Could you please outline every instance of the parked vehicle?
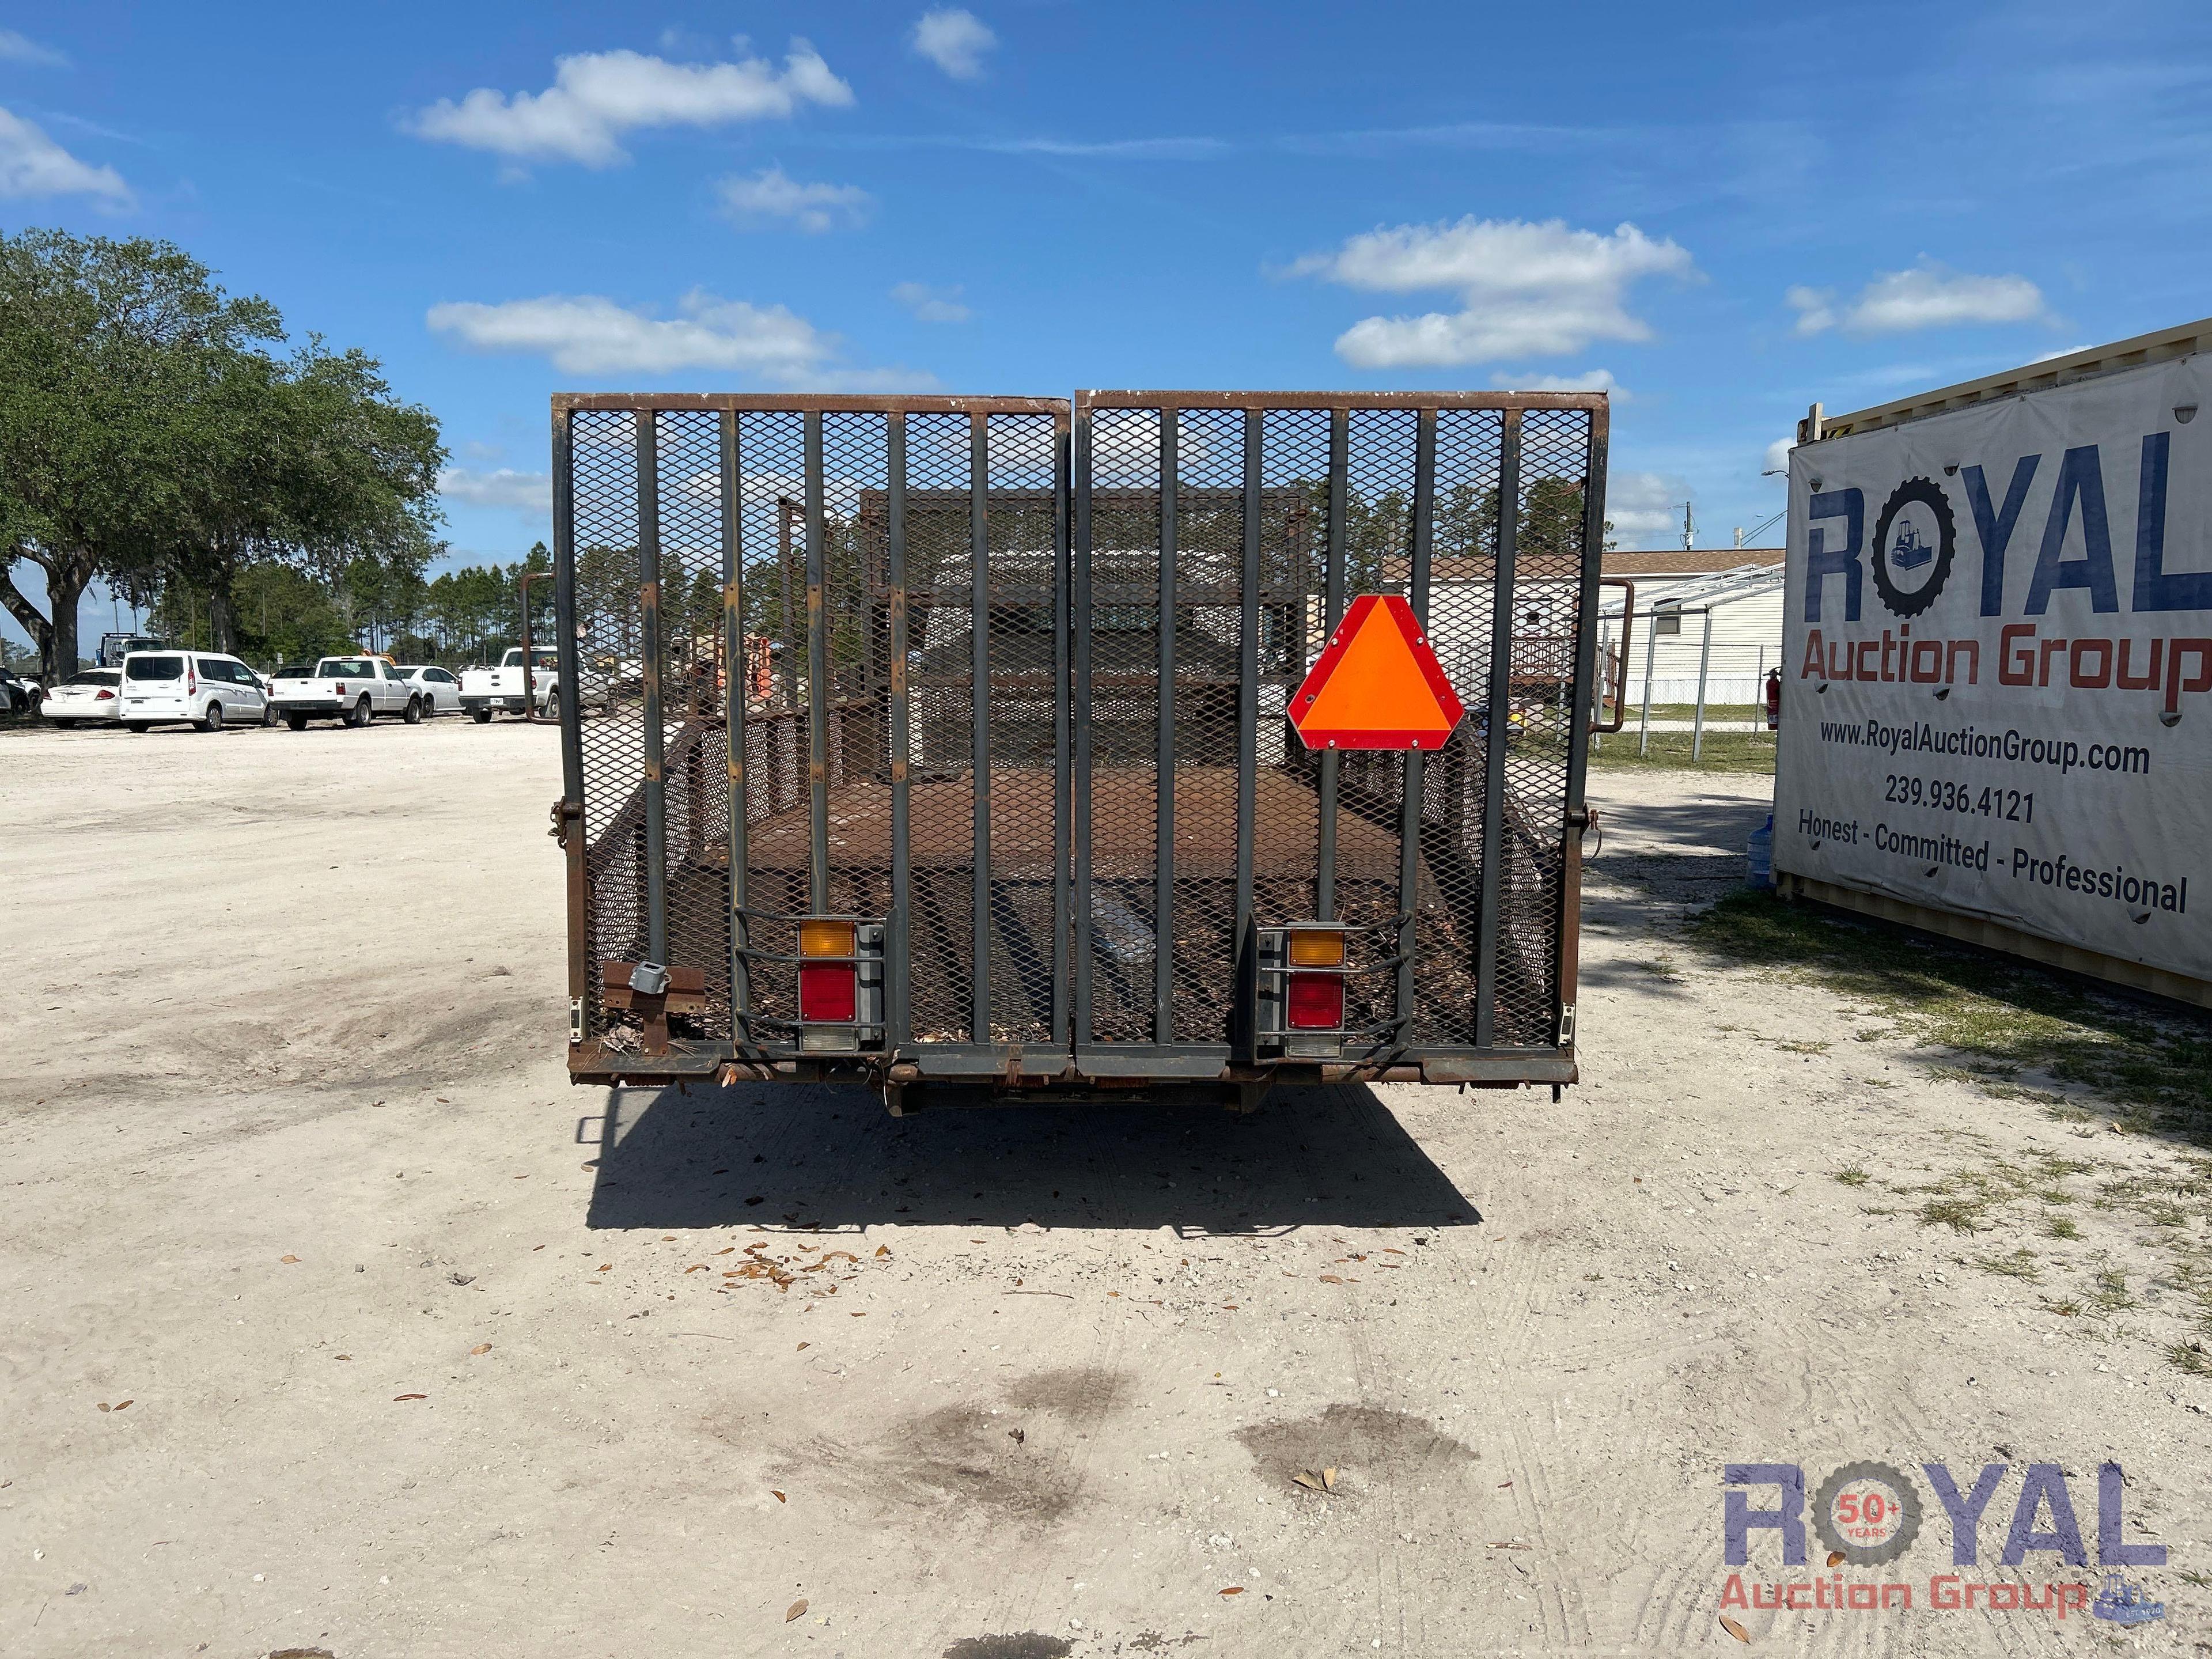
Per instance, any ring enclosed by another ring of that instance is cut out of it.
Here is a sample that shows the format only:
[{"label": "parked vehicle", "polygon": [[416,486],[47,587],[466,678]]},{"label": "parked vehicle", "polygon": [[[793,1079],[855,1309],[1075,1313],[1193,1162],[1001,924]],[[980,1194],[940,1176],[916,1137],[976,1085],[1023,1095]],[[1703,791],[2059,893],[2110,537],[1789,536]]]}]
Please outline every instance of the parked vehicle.
[{"label": "parked vehicle", "polygon": [[167,641],[157,636],[143,633],[108,632],[101,635],[96,659],[97,666],[119,668],[125,657],[133,652],[167,649]]},{"label": "parked vehicle", "polygon": [[351,726],[367,726],[376,714],[397,714],[411,725],[422,720],[424,696],[386,658],[365,654],[321,658],[312,666],[282,666],[273,682],[272,703],[290,730],[301,731],[311,719],[332,719]]},{"label": "parked vehicle", "polygon": [[46,696],[42,708],[46,719],[58,726],[112,725],[121,720],[121,671],[119,666],[85,670],[70,678]]},{"label": "parked vehicle", "polygon": [[126,653],[121,669],[121,720],[129,730],[142,733],[155,724],[191,723],[204,731],[218,731],[227,724],[264,724],[268,702],[259,678],[241,659],[224,653],[165,650]]},{"label": "parked vehicle", "polygon": [[460,710],[460,680],[448,670],[435,665],[398,665],[394,672],[413,686],[422,697],[422,712],[426,716]]},{"label": "parked vehicle", "polygon": [[45,696],[43,688],[36,682],[17,675],[12,671],[0,666],[0,714],[36,715]]},{"label": "parked vehicle", "polygon": [[515,647],[508,648],[497,668],[468,670],[461,677],[459,706],[479,724],[489,722],[495,712],[526,713],[533,704],[539,717],[550,717],[560,708],[557,653],[550,647],[532,647],[530,681],[526,689],[523,648]]}]

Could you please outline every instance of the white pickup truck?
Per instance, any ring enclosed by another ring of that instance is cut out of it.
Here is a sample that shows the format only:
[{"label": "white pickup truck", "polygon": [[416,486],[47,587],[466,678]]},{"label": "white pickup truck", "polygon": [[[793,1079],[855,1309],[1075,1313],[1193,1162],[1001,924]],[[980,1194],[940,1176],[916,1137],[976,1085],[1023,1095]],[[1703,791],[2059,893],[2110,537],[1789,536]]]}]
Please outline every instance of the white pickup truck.
[{"label": "white pickup truck", "polygon": [[296,732],[312,719],[335,719],[352,726],[367,726],[377,714],[397,714],[410,724],[420,722],[423,710],[421,695],[384,657],[366,656],[323,657],[310,670],[303,666],[281,668],[273,683],[269,700],[272,711]]},{"label": "white pickup truck", "polygon": [[532,647],[529,684],[526,688],[523,647],[508,647],[497,668],[466,670],[461,677],[460,706],[477,724],[487,723],[497,710],[525,714],[534,699],[535,712],[541,717],[553,716],[559,708],[558,653],[551,647]]}]

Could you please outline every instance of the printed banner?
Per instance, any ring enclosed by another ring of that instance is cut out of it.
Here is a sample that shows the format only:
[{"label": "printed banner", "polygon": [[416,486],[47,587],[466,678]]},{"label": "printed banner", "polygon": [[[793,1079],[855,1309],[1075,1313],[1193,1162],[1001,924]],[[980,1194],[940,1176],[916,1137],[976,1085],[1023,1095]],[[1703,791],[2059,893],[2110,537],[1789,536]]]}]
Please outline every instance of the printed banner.
[{"label": "printed banner", "polygon": [[1796,448],[1792,453],[1784,691],[1772,855],[1777,870],[1873,890],[2197,978],[2212,978],[2212,931],[2190,912],[2212,896],[2212,424],[2205,360],[2193,356]]}]

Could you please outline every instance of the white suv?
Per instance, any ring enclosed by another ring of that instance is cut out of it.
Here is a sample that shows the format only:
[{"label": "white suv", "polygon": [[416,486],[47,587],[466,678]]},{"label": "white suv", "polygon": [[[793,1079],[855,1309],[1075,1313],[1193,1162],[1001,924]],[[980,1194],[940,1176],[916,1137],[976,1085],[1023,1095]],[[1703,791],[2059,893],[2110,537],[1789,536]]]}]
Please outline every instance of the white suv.
[{"label": "white suv", "polygon": [[120,720],[132,732],[143,732],[156,723],[190,723],[203,731],[218,731],[227,724],[264,725],[268,702],[260,680],[243,660],[226,654],[173,650],[128,653],[122,665]]}]

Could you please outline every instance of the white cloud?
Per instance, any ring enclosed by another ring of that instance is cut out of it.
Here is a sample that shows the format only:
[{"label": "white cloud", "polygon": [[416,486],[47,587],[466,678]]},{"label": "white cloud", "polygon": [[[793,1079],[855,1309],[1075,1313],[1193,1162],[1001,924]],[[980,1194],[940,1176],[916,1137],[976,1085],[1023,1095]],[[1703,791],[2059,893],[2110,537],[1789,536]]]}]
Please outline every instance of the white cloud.
[{"label": "white cloud", "polygon": [[1656,472],[1609,472],[1605,515],[1613,526],[1613,538],[1624,548],[1648,548],[1679,545],[1682,502],[1692,495],[1683,480]]},{"label": "white cloud", "polygon": [[543,356],[565,374],[599,378],[621,375],[662,377],[688,370],[711,369],[750,376],[780,386],[850,392],[931,390],[933,377],[901,368],[854,368],[839,363],[840,342],[782,306],[758,307],[695,289],[679,300],[675,318],[661,318],[600,295],[550,295],[501,303],[444,302],[431,307],[425,319],[431,329],[477,350]]},{"label": "white cloud", "polygon": [[1618,383],[1610,372],[1599,368],[1578,375],[1522,375],[1507,372],[1492,375],[1492,385],[1510,390],[1553,392],[1602,392],[1609,393],[1614,403],[1632,402],[1632,395]]},{"label": "white cloud", "polygon": [[944,73],[956,79],[972,80],[982,74],[982,55],[998,44],[994,32],[964,9],[940,8],[927,11],[914,27],[910,40],[914,50],[936,64]]},{"label": "white cloud", "polygon": [[1785,300],[1798,313],[1795,331],[1809,336],[1838,327],[1856,334],[1879,334],[1962,325],[2018,323],[2041,320],[2049,315],[2042,293],[2034,283],[2017,275],[1983,276],[1955,271],[1925,258],[1913,267],[1878,276],[1850,301],[1838,303],[1835,291],[1795,285],[1787,291]]},{"label": "white cloud", "polygon": [[1777,471],[1786,473],[1790,451],[1795,447],[1796,441],[1791,436],[1776,440],[1766,447],[1762,463],[1762,472]]},{"label": "white cloud", "polygon": [[70,61],[64,53],[32,40],[16,31],[0,28],[0,60],[43,67],[67,67]]},{"label": "white cloud", "polygon": [[441,471],[437,482],[439,492],[446,498],[468,506],[501,508],[542,519],[550,510],[550,479],[548,474],[526,472],[504,467],[484,471],[451,467]]},{"label": "white cloud", "polygon": [[20,198],[89,194],[125,206],[133,199],[128,185],[111,167],[85,164],[54,142],[36,125],[0,107],[0,198]]},{"label": "white cloud", "polygon": [[963,290],[958,285],[939,290],[915,282],[901,282],[890,290],[890,297],[921,321],[928,323],[962,323],[970,319],[973,311],[959,300]]},{"label": "white cloud", "polygon": [[1458,313],[1367,318],[1356,324],[1335,342],[1338,355],[1360,368],[1445,367],[1511,356],[1575,353],[1595,339],[1644,340],[1651,330],[1624,307],[1627,289],[1643,276],[1694,275],[1692,256],[1670,239],[1653,240],[1632,224],[1623,224],[1609,235],[1571,228],[1563,222],[1480,221],[1470,216],[1456,222],[1383,228],[1351,238],[1339,251],[1298,259],[1291,273],[1320,275],[1352,288],[1384,292],[1452,291],[1464,306]]},{"label": "white cloud", "polygon": [[798,182],[773,165],[753,177],[730,176],[719,181],[715,188],[725,216],[741,226],[778,219],[787,220],[809,234],[821,234],[842,225],[856,226],[864,222],[874,203],[868,192],[855,186]]},{"label": "white cloud", "polygon": [[738,121],[790,117],[808,102],[835,106],[850,106],[854,94],[806,40],[794,39],[780,74],[766,58],[752,57],[736,63],[679,64],[627,50],[568,56],[556,60],[556,84],[542,93],[504,94],[486,87],[472,90],[459,101],[442,100],[410,117],[405,125],[416,136],[491,151],[519,160],[570,160],[599,168],[629,160],[618,139],[633,129],[684,125],[708,127]]}]

